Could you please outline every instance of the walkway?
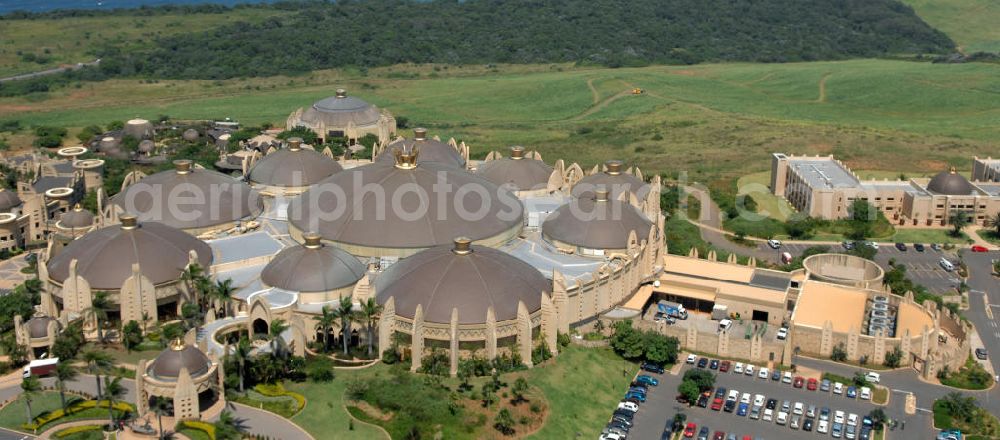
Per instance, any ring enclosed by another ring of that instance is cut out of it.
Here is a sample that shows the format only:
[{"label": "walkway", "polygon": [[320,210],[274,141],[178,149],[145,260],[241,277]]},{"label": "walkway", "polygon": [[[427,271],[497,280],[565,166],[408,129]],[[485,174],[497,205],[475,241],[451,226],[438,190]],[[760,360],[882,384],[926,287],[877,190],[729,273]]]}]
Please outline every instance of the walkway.
[{"label": "walkway", "polygon": [[22,273],[21,269],[28,267],[28,263],[24,260],[27,254],[22,254],[0,262],[0,291],[11,290],[33,276],[34,275]]}]

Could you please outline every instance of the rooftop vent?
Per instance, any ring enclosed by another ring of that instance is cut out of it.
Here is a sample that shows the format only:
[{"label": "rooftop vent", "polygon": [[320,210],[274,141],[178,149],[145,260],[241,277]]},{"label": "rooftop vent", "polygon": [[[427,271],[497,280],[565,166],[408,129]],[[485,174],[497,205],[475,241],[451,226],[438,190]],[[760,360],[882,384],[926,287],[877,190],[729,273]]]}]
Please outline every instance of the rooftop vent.
[{"label": "rooftop vent", "polygon": [[511,154],[510,158],[514,160],[520,160],[524,158],[524,155],[525,151],[523,147],[519,146],[514,146],[512,147],[511,148]]},{"label": "rooftop vent", "polygon": [[472,253],[471,244],[471,240],[466,237],[459,237],[454,239],[454,243],[453,252],[458,255],[466,255]]},{"label": "rooftop vent", "polygon": [[415,128],[414,131],[414,140],[417,141],[425,141],[427,138],[427,132],[426,128]]},{"label": "rooftop vent", "polygon": [[606,189],[601,188],[603,189],[599,189],[595,190],[595,201],[600,202],[607,202],[609,199],[609,191]]},{"label": "rooftop vent", "polygon": [[292,137],[287,140],[288,148],[289,151],[301,151],[301,146],[303,139],[299,137]]},{"label": "rooftop vent", "polygon": [[621,174],[622,167],[623,165],[622,161],[618,160],[610,160],[605,162],[606,169],[606,173],[610,175],[617,175]]},{"label": "rooftop vent", "polygon": [[182,159],[180,160],[176,160],[173,162],[177,173],[182,175],[190,173],[192,168],[193,162],[187,159]]},{"label": "rooftop vent", "polygon": [[347,97],[347,93],[346,90],[341,88],[342,89],[336,89],[335,93],[335,97],[338,98],[345,98]]}]

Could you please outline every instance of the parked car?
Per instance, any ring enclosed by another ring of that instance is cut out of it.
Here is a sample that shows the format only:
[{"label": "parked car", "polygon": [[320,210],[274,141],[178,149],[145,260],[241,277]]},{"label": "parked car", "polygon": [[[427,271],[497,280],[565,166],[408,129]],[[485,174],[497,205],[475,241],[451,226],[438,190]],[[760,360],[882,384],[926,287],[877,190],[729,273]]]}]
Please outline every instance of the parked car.
[{"label": "parked car", "polygon": [[903,252],[907,251],[907,247],[905,243],[897,242],[896,244],[895,242],[895,246],[899,251]]},{"label": "parked car", "polygon": [[634,392],[630,392],[625,395],[625,399],[627,400],[634,399],[638,401],[638,402],[645,403],[646,399],[646,398],[645,394]]},{"label": "parked car", "polygon": [[851,241],[847,240],[846,240],[842,242],[842,247],[846,250],[853,250],[855,246],[855,243]]},{"label": "parked car", "polygon": [[715,397],[717,398],[714,398],[710,407],[713,411],[720,411],[722,408],[724,404],[724,400],[720,397]]},{"label": "parked car", "polygon": [[983,253],[988,252],[988,250],[985,246],[979,245],[974,245],[971,247],[971,251],[974,252],[979,253]]},{"label": "parked car", "polygon": [[860,399],[865,400],[870,400],[871,398],[871,388],[867,387],[862,387],[860,392],[859,395]]},{"label": "parked car", "polygon": [[914,243],[913,245],[914,249],[918,252],[924,252],[925,250],[925,248],[923,244],[919,243]]},{"label": "parked car", "polygon": [[772,248],[773,249],[777,249],[781,248],[782,244],[781,241],[774,239],[769,239],[767,242],[768,246]]},{"label": "parked car", "polygon": [[744,372],[747,376],[753,376],[754,374],[755,366],[751,364],[747,364],[745,367]]},{"label": "parked car", "polygon": [[942,249],[941,245],[937,243],[934,243],[930,245],[932,249],[932,250],[939,251]]},{"label": "parked car", "polygon": [[695,364],[697,360],[697,356],[694,354],[690,354],[687,356],[686,363],[689,364]]},{"label": "parked car", "polygon": [[781,406],[781,411],[784,412],[789,412],[791,408],[791,402],[787,400],[784,400]]},{"label": "parked car", "polygon": [[760,417],[762,411],[762,407],[757,405],[751,407],[751,410],[749,414],[749,418],[754,420],[758,420]]},{"label": "parked car", "polygon": [[698,400],[697,401],[697,406],[704,408],[708,407],[709,402],[710,398],[709,394],[706,392],[699,396]]},{"label": "parked car", "polygon": [[849,440],[853,440],[856,439],[857,427],[851,425],[847,425],[845,429],[845,438]]},{"label": "parked car", "polygon": [[704,426],[700,429],[700,430],[697,437],[698,440],[708,440],[709,432],[709,428]]},{"label": "parked car", "polygon": [[841,423],[841,424],[845,422],[846,415],[847,414],[843,411],[838,410],[834,412],[834,417],[833,419],[834,423]]},{"label": "parked car", "polygon": [[787,423],[788,417],[788,413],[781,411],[783,412],[779,412],[775,421],[778,425],[784,425]]},{"label": "parked car", "polygon": [[740,362],[737,362],[734,367],[733,369],[734,373],[739,374],[743,374],[743,372],[744,364]]},{"label": "parked car", "polygon": [[792,373],[787,371],[783,374],[782,381],[783,383],[790,384],[792,383],[793,377]]},{"label": "parked car", "polygon": [[769,409],[765,409],[763,417],[763,420],[768,422],[773,421],[774,412],[773,409],[767,408]]},{"label": "parked car", "polygon": [[665,371],[661,365],[645,361],[641,365],[641,369],[646,371],[655,373],[659,374],[663,374]]},{"label": "parked car", "polygon": [[804,407],[803,403],[799,402],[796,402],[793,406],[792,414],[797,415],[802,415],[804,412]]},{"label": "parked car", "polygon": [[724,360],[720,362],[719,367],[719,371],[724,373],[729,371],[731,365],[729,361]]},{"label": "parked car", "polygon": [[870,371],[865,373],[865,379],[869,382],[873,383],[874,384],[878,384],[880,381],[880,373]]},{"label": "parked car", "polygon": [[720,364],[719,360],[715,359],[712,359],[709,364],[709,368],[713,370],[717,370],[718,369]]},{"label": "parked car", "polygon": [[811,418],[817,417],[816,416],[816,406],[814,405],[809,405],[806,411],[806,417]]},{"label": "parked car", "polygon": [[810,391],[816,391],[818,385],[818,381],[814,378],[809,378],[807,382],[806,388]]},{"label": "parked car", "polygon": [[658,379],[652,377],[647,375],[640,375],[636,377],[635,382],[653,386],[658,386],[659,382]]},{"label": "parked car", "polygon": [[773,398],[767,400],[766,407],[767,409],[771,409],[772,410],[776,408],[777,404],[777,400]]},{"label": "parked car", "polygon": [[749,404],[745,403],[740,403],[736,412],[737,415],[743,417],[747,415],[749,410]]},{"label": "parked car", "polygon": [[818,433],[825,434],[829,432],[829,422],[824,420],[820,420],[817,424],[817,428],[816,430]]},{"label": "parked car", "polygon": [[807,418],[803,421],[802,426],[802,430],[811,432],[813,430],[814,426],[814,419],[811,418]]},{"label": "parked car", "polygon": [[879,249],[879,245],[877,242],[871,241],[866,241],[865,244],[873,249],[877,250]]},{"label": "parked car", "polygon": [[841,423],[834,422],[832,426],[831,432],[831,436],[834,438],[841,438],[843,434],[843,424]]},{"label": "parked car", "polygon": [[639,408],[639,406],[633,402],[624,401],[626,402],[621,402],[619,403],[617,408],[620,409],[633,412],[637,412]]},{"label": "parked car", "polygon": [[857,426],[860,419],[859,418],[858,414],[854,413],[850,413],[847,417],[847,425],[852,426]]},{"label": "parked car", "polygon": [[955,268],[954,264],[946,258],[942,257],[939,261],[939,265],[946,271],[950,272],[954,270]]},{"label": "parked car", "polygon": [[726,400],[726,401],[723,407],[723,411],[726,412],[730,412],[730,413],[734,411],[737,403],[737,401],[733,400]]},{"label": "parked car", "polygon": [[758,378],[766,380],[769,376],[769,369],[766,367],[761,367],[758,374]]},{"label": "parked car", "polygon": [[599,440],[624,440],[624,437],[623,437],[616,433],[610,432],[608,433],[602,434],[599,438]]},{"label": "parked car", "polygon": [[830,413],[830,409],[826,407],[822,407],[820,411],[819,418],[822,421],[828,421],[829,419]]},{"label": "parked car", "polygon": [[743,393],[740,398],[740,402],[743,403],[749,404],[751,401],[751,395],[748,393]]},{"label": "parked car", "polygon": [[988,354],[986,349],[982,348],[976,348],[975,353],[976,357],[981,360],[985,360],[988,358]]},{"label": "parked car", "polygon": [[689,422],[686,426],[683,434],[685,438],[690,438],[694,437],[696,429],[697,429],[697,425],[694,423]]},{"label": "parked car", "polygon": [[785,340],[787,337],[788,333],[788,329],[785,327],[780,327],[777,333],[777,339],[781,340]]},{"label": "parked car", "polygon": [[728,390],[724,387],[718,387],[714,393],[714,397],[719,398],[724,398]]},{"label": "parked car", "polygon": [[754,396],[753,405],[756,406],[763,406],[765,402],[765,396],[761,394],[757,394]]},{"label": "parked car", "polygon": [[708,359],[703,357],[698,360],[697,365],[698,368],[704,368],[706,367],[708,363]]},{"label": "parked car", "polygon": [[849,386],[847,389],[846,397],[853,399],[857,398],[857,388],[853,386]]},{"label": "parked car", "polygon": [[798,376],[794,378],[793,387],[798,388],[802,388],[804,384],[804,378],[800,376]]},{"label": "parked car", "polygon": [[716,431],[713,435],[713,440],[725,440],[725,433],[721,431]]},{"label": "parked car", "polygon": [[790,420],[789,427],[792,429],[798,430],[800,427],[801,421],[801,417],[799,416],[793,416]]},{"label": "parked car", "polygon": [[843,384],[839,382],[835,382],[833,386],[833,393],[836,394],[842,394],[844,389],[844,385]]},{"label": "parked car", "polygon": [[774,381],[780,381],[781,377],[781,371],[776,369],[776,370],[773,371],[771,375],[771,380]]}]

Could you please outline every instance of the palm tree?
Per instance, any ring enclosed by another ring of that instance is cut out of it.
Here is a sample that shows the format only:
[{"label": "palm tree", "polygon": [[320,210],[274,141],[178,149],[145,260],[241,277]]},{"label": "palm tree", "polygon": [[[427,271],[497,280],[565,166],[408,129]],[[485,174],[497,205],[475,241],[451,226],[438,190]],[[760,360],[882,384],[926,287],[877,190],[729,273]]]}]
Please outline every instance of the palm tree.
[{"label": "palm tree", "polygon": [[98,400],[102,400],[102,387],[100,373],[109,368],[114,364],[113,358],[106,352],[95,350],[88,350],[81,353],[81,358],[87,365],[88,373],[95,376],[96,385]]},{"label": "palm tree", "polygon": [[196,280],[196,289],[198,292],[198,297],[199,299],[198,304],[201,312],[204,313],[207,309],[208,300],[214,286],[209,278],[203,276]]},{"label": "palm tree", "polygon": [[239,389],[241,393],[244,392],[244,384],[245,370],[246,366],[249,361],[252,348],[249,339],[242,336],[234,348],[233,356],[234,355],[238,367],[239,385]]},{"label": "palm tree", "polygon": [[98,291],[93,295],[91,306],[82,312],[86,319],[95,321],[98,333],[98,341],[102,344],[106,342],[104,337],[103,328],[103,323],[107,321],[108,317],[106,310],[109,308],[110,304],[108,300],[108,293],[104,291]]},{"label": "palm tree", "polygon": [[272,349],[276,355],[283,358],[284,350],[284,341],[281,336],[290,326],[284,320],[279,318],[274,320],[270,323],[269,334],[271,338]]},{"label": "palm tree", "polygon": [[966,211],[955,211],[950,214],[949,218],[949,222],[952,227],[951,235],[955,237],[961,236],[961,230],[971,222],[970,213]]},{"label": "palm tree", "polygon": [[353,310],[353,304],[350,296],[347,297],[341,296],[338,308],[336,309],[335,313],[341,325],[341,336],[344,356],[348,355],[348,346],[350,339],[350,328],[352,320],[356,319],[356,315]]},{"label": "palm tree", "polygon": [[222,308],[223,312],[223,317],[230,315],[230,306],[233,300],[231,295],[236,291],[232,279],[227,279],[225,280],[217,281],[212,291],[213,293],[213,297]]},{"label": "palm tree", "polygon": [[321,315],[317,320],[316,328],[322,331],[323,335],[323,351],[326,352],[329,346],[330,329],[338,319],[337,315],[328,305],[324,305],[321,311]]},{"label": "palm tree", "polygon": [[1000,212],[998,212],[989,217],[985,221],[985,225],[994,229],[994,233],[997,239],[1000,239]]},{"label": "palm tree", "polygon": [[181,278],[186,284],[189,292],[195,296],[195,301],[198,302],[199,300],[196,289],[199,280],[204,277],[204,270],[199,264],[195,263],[187,265],[183,272]]},{"label": "palm tree", "polygon": [[121,377],[116,376],[116,377],[108,379],[105,384],[104,395],[108,402],[110,426],[114,426],[115,424],[113,409],[115,401],[123,397],[126,391],[124,387],[121,383]]},{"label": "palm tree", "polygon": [[65,390],[66,382],[72,381],[78,377],[79,371],[69,361],[57,363],[55,374],[56,383],[60,394],[61,403],[63,411],[65,412],[67,408]]},{"label": "palm tree", "polygon": [[216,440],[238,440],[242,438],[242,434],[243,428],[233,414],[227,410],[224,410],[220,415],[218,420],[213,424],[215,429],[215,436]]},{"label": "palm tree", "polygon": [[374,298],[370,297],[365,302],[361,304],[361,314],[364,318],[366,325],[367,349],[368,356],[371,357],[373,352],[373,337],[372,332],[379,318],[383,308]]},{"label": "palm tree", "polygon": [[33,417],[31,405],[34,397],[41,389],[41,385],[38,379],[34,376],[30,376],[23,379],[21,384],[22,394],[25,401],[27,414],[27,424],[31,424],[33,420]]},{"label": "palm tree", "polygon": [[163,430],[162,417],[167,414],[172,403],[171,400],[161,396],[153,396],[150,403],[150,410],[157,416],[159,428],[159,438],[162,439],[168,438]]}]

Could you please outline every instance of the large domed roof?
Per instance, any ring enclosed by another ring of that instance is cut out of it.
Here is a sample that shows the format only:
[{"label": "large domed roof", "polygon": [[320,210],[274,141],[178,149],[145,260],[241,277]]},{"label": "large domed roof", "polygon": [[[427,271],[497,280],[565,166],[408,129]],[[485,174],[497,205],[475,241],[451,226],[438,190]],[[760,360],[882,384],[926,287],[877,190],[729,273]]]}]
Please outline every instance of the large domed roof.
[{"label": "large domed roof", "polygon": [[964,177],[956,172],[954,168],[949,171],[943,171],[933,177],[927,186],[928,190],[937,194],[946,195],[969,195],[975,192],[975,190],[971,183]]},{"label": "large domed roof", "polygon": [[272,186],[283,187],[300,187],[312,185],[344,169],[333,159],[311,149],[304,149],[300,147],[302,140],[297,138],[293,138],[288,140],[288,147],[269,154],[256,163],[249,173],[249,180],[255,183]]},{"label": "large domed roof", "polygon": [[[255,217],[263,211],[263,202],[258,193],[245,183],[219,172],[205,169],[193,169],[191,160],[179,160],[175,162],[176,169],[160,172],[146,177],[131,185],[111,199],[113,203],[121,207],[127,212],[138,216],[140,220],[160,222],[172,227],[182,229],[196,229],[231,223],[249,217]],[[167,204],[172,197],[177,198],[176,204]]]},{"label": "large domed roof", "polygon": [[134,216],[121,216],[122,224],[110,226],[93,231],[68,244],[60,253],[47,262],[50,279],[61,284],[68,278],[70,261],[77,259],[77,273],[88,281],[92,290],[119,290],[124,281],[132,275],[132,264],[139,264],[141,273],[154,284],[158,284],[178,280],[188,263],[189,251],[195,250],[201,267],[208,267],[212,261],[212,250],[207,244],[184,232],[160,223],[150,222],[137,224]]},{"label": "large domed roof", "polygon": [[393,296],[396,315],[413,319],[418,304],[422,305],[425,321],[449,324],[453,308],[459,308],[459,324],[477,324],[485,322],[488,308],[492,306],[498,322],[517,318],[518,301],[523,301],[530,314],[541,307],[541,294],[551,292],[551,283],[537,269],[513,256],[492,248],[470,245],[467,239],[457,239],[455,244],[435,247],[421,252],[394,264],[376,279],[377,302],[384,304]]},{"label": "large domed roof", "polygon": [[345,251],[333,246],[326,246],[320,243],[321,237],[317,234],[305,234],[305,244],[284,249],[275,256],[265,267],[261,273],[261,279],[265,285],[295,292],[326,292],[353,285],[365,275],[366,267],[358,259]]},{"label": "large domed roof", "polygon": [[[375,163],[337,173],[308,190],[290,203],[287,211],[290,223],[302,231],[317,231],[324,239],[348,246],[387,249],[419,249],[449,243],[455,235],[467,236],[475,240],[492,238],[521,227],[524,208],[513,194],[484,179],[461,170],[435,163],[416,164],[413,155],[401,155],[399,164]],[[370,255],[350,248],[352,254]],[[438,191],[444,185],[451,186],[448,190]]]},{"label": "large domed roof", "polygon": [[542,226],[543,235],[551,239],[577,246],[594,249],[623,249],[627,247],[629,232],[634,231],[640,241],[647,236],[652,223],[631,204],[616,200],[608,200],[607,190],[598,190],[593,197],[572,199],[568,204],[564,205],[548,216]]},{"label": "large domed roof", "polygon": [[79,229],[92,227],[94,224],[94,215],[88,211],[83,209],[79,204],[76,204],[73,209],[62,214],[57,222],[57,226],[67,229]]},{"label": "large domed roof", "polygon": [[301,118],[304,122],[316,125],[322,122],[329,128],[344,128],[351,122],[357,126],[367,126],[377,123],[380,117],[380,113],[378,109],[365,101],[348,95],[344,89],[338,89],[335,95],[315,102],[312,106],[304,111]]},{"label": "large domed roof", "polygon": [[178,340],[174,340],[169,347],[160,353],[148,366],[147,373],[157,379],[164,380],[176,380],[179,376],[182,368],[186,368],[192,378],[205,374],[209,370],[211,363],[207,356],[194,346],[184,344]]},{"label": "large domed roof", "polygon": [[16,191],[8,190],[4,188],[0,188],[0,212],[6,212],[10,210],[15,207],[20,206],[23,202],[19,197]]},{"label": "large domed roof", "polygon": [[54,318],[46,316],[34,316],[26,322],[28,328],[29,338],[41,338],[48,337],[48,328],[49,322],[55,321],[58,328],[61,328],[61,324]]},{"label": "large domed roof", "polygon": [[649,185],[637,177],[622,171],[623,165],[622,161],[612,160],[605,163],[605,171],[584,177],[573,186],[571,195],[578,198],[592,198],[596,189],[607,189],[612,199],[616,199],[625,191],[630,191],[640,202],[644,199],[650,190]]},{"label": "large domed roof", "polygon": [[554,170],[542,161],[524,157],[524,149],[520,147],[513,147],[509,158],[486,161],[479,166],[476,173],[486,179],[498,185],[510,184],[516,191],[525,191],[543,189],[547,187],[549,178]]},{"label": "large domed roof", "polygon": [[466,162],[460,153],[452,146],[446,143],[427,137],[426,129],[418,128],[414,130],[414,137],[409,139],[402,139],[391,142],[379,155],[375,161],[386,163],[394,163],[396,150],[411,154],[416,149],[418,153],[417,158],[417,163],[434,162],[459,168],[465,168]]}]

